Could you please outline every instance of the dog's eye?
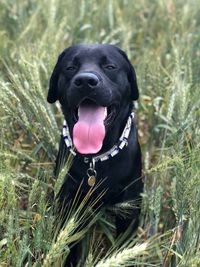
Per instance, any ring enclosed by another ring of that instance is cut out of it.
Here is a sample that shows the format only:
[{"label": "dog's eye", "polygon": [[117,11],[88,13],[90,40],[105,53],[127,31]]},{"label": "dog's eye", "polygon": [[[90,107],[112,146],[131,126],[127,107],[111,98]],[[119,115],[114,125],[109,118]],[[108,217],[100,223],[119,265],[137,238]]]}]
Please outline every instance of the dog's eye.
[{"label": "dog's eye", "polygon": [[103,67],[106,69],[111,70],[116,69],[116,66],[112,64],[110,64]]},{"label": "dog's eye", "polygon": [[68,66],[66,69],[66,70],[71,71],[75,70],[77,68],[74,66]]}]

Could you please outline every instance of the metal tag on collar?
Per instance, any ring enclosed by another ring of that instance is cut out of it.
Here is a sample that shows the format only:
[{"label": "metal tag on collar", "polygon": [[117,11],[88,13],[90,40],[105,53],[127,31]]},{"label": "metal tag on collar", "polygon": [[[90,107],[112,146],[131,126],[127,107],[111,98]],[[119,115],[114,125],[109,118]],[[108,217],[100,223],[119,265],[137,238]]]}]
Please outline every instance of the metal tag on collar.
[{"label": "metal tag on collar", "polygon": [[95,169],[95,161],[93,158],[90,163],[90,165],[87,171],[88,181],[87,181],[89,186],[91,186],[91,187],[95,185],[96,181],[96,177],[97,173]]}]

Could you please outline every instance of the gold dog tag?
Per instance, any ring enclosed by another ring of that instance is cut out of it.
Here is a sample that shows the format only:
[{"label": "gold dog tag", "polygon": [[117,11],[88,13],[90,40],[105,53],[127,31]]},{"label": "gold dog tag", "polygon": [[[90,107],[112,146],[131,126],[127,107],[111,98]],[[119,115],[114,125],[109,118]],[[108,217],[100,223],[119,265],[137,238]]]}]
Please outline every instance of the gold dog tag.
[{"label": "gold dog tag", "polygon": [[88,185],[92,187],[93,186],[94,186],[96,182],[96,178],[93,174],[92,176],[89,176],[88,181]]}]

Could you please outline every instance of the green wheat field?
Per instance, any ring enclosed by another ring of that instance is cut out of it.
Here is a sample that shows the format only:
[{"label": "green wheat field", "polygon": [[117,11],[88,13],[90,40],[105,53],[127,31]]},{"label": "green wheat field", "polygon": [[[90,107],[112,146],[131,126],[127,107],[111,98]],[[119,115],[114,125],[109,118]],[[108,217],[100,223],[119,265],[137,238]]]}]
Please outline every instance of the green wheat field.
[{"label": "green wheat field", "polygon": [[[200,43],[200,2],[196,0],[104,0],[100,1],[88,0],[73,1],[69,0],[0,0],[0,131],[1,135],[0,152],[0,267],[34,266],[39,267],[62,266],[74,242],[79,242],[82,247],[79,257],[86,257],[85,264],[78,267],[119,267],[123,266],[186,267],[200,267],[200,261]],[[85,203],[73,210],[62,229],[58,231],[59,219],[52,213],[51,192],[57,193],[69,166],[70,158],[56,181],[53,176],[53,170],[63,119],[59,104],[49,105],[46,100],[49,79],[58,55],[64,48],[77,43],[110,43],[121,47],[128,55],[136,70],[141,99],[136,104],[137,123],[143,156],[143,166],[145,187],[139,229],[125,240],[125,236],[115,239],[115,227],[111,215],[114,211],[125,217],[131,207],[130,203],[125,203],[112,207],[110,211],[103,210],[92,216],[91,211],[91,207],[85,207]],[[91,216],[88,224],[83,224],[87,219]]]}]

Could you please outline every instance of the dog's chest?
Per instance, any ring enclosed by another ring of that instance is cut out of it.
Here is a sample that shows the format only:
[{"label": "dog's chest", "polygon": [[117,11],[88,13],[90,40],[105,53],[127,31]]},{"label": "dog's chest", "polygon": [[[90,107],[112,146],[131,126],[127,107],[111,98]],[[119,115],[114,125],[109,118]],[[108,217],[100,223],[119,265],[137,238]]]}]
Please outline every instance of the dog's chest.
[{"label": "dog's chest", "polygon": [[108,161],[102,162],[98,162],[95,166],[95,175],[87,171],[91,168],[90,167],[89,163],[86,163],[77,159],[74,162],[69,172],[70,175],[66,185],[70,187],[72,191],[76,192],[79,188],[85,195],[89,190],[94,189],[93,197],[97,197],[103,193],[103,200],[109,199],[114,200],[117,196],[122,194],[124,187],[128,184],[131,179],[131,170],[125,168],[125,163],[122,159],[120,162],[120,157],[118,158],[112,159]]}]

